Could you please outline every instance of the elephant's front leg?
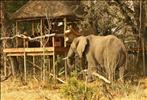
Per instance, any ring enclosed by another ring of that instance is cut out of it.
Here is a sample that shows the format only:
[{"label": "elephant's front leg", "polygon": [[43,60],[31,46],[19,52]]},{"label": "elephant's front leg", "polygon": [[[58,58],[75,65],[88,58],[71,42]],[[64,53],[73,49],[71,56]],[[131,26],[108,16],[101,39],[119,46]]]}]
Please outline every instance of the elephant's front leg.
[{"label": "elephant's front leg", "polygon": [[96,61],[91,57],[89,57],[88,61],[87,59],[88,63],[88,77],[87,81],[90,82],[94,81],[95,79],[93,75],[94,72],[97,72],[96,63]]}]

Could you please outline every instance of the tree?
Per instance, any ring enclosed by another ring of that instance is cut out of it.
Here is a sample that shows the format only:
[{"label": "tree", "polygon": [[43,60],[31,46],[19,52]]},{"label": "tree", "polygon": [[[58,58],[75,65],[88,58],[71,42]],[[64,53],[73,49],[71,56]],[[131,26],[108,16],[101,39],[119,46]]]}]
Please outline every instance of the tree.
[{"label": "tree", "polygon": [[[21,2],[13,1],[8,1],[2,0],[4,1],[0,1],[1,9],[1,18],[2,16],[1,21],[1,31],[0,36],[3,37],[10,36],[14,34],[14,32],[12,32],[13,26],[13,22],[10,18],[12,13],[15,11],[25,3],[29,0],[19,1]],[[11,44],[13,43],[12,40],[2,40],[0,46],[2,47],[0,53],[2,54],[1,57],[1,69],[3,65],[4,67],[3,63],[6,62],[7,59],[3,59],[6,58],[3,56],[6,56],[2,53],[2,49],[5,47],[11,47],[15,44]],[[17,61],[15,57],[9,57],[11,63],[11,67],[12,65],[18,72]]]},{"label": "tree", "polygon": [[146,13],[147,13],[145,9],[147,9],[146,4],[147,6],[147,1],[145,0],[134,1],[132,0],[127,1],[125,0],[101,0],[81,1],[81,5],[83,6],[86,13],[84,13],[82,17],[81,24],[79,25],[82,30],[83,34],[87,35],[90,34],[96,34],[105,35],[112,34],[116,35],[126,41],[130,35],[137,41],[136,46],[137,44],[139,48],[142,47],[142,50],[143,56],[140,60],[144,63],[142,68],[144,68],[144,74],[145,72],[145,63],[144,46],[144,42],[147,43],[146,39],[145,39],[147,36],[145,32],[146,32],[145,21],[146,23]]}]

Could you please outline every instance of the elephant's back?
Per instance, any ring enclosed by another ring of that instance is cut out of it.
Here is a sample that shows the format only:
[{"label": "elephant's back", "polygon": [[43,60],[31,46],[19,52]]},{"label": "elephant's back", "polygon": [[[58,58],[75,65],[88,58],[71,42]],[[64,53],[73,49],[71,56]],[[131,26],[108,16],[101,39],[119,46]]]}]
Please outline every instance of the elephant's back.
[{"label": "elephant's back", "polygon": [[104,39],[106,43],[105,44],[105,50],[110,54],[108,55],[116,56],[116,57],[120,55],[120,54],[125,55],[126,55],[127,50],[126,50],[125,46],[122,41],[115,36],[111,35],[109,35],[103,38],[106,38]]},{"label": "elephant's back", "polygon": [[120,48],[126,51],[126,49],[123,43],[120,39],[113,35],[109,35],[105,37],[106,41],[107,41],[107,45],[113,46],[112,47],[112,48],[119,49]]},{"label": "elephant's back", "polygon": [[91,35],[88,37],[91,42],[89,42],[93,44],[91,45],[94,46],[94,49],[96,45],[99,49],[104,50],[107,48],[108,49],[111,51],[113,50],[111,49],[115,49],[113,51],[117,52],[117,50],[120,51],[120,49],[121,49],[126,52],[126,49],[122,41],[115,36],[114,35],[100,36]]},{"label": "elephant's back", "polygon": [[126,50],[125,46],[122,41],[115,36],[111,35],[107,37],[108,39],[107,38],[108,42],[108,43],[107,47],[109,48],[109,54],[111,55],[110,60],[112,56],[113,58],[114,56],[118,59],[120,59],[120,61],[118,62],[121,66],[122,65],[127,57],[127,48]]}]

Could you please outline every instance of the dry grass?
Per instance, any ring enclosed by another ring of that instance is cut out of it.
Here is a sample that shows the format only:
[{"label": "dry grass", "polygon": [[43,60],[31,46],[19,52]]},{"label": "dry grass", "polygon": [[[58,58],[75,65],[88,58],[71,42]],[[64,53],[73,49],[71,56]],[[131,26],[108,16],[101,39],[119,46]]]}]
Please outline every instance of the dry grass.
[{"label": "dry grass", "polygon": [[[61,84],[56,87],[58,87],[57,89],[53,88],[53,84],[52,86],[51,83],[47,86],[46,87],[42,87],[42,83],[38,81],[33,79],[31,81],[30,80],[26,86],[25,86],[19,81],[18,80],[13,78],[5,81],[1,83],[1,100],[66,100],[66,99],[68,100],[72,98],[63,97],[62,92],[61,94],[60,88]],[[90,99],[85,99],[88,100],[126,100],[147,100],[147,78],[138,79],[136,85],[135,82],[131,83],[132,82],[128,82],[124,85],[120,84],[117,83],[110,86],[103,83],[98,80],[92,83],[88,83],[87,86],[90,88],[94,89],[92,96],[91,95]]]},{"label": "dry grass", "polygon": [[[119,83],[115,83],[110,85],[111,84],[107,84],[99,80],[95,81],[91,83],[86,84],[86,88],[88,89],[89,87],[90,91],[84,92],[80,92],[83,90],[84,84],[83,86],[81,85],[78,89],[74,86],[72,85],[74,84],[70,84],[66,85],[67,86],[63,88],[65,93],[69,94],[73,94],[73,92],[77,92],[76,93],[74,93],[79,95],[75,95],[73,96],[75,97],[71,96],[72,100],[77,100],[73,98],[81,98],[82,98],[82,95],[84,99],[79,99],[78,100],[147,100],[147,78],[145,79],[140,79],[136,81],[138,81],[137,83],[135,82],[128,81],[124,84]],[[77,84],[81,84],[81,82],[80,82]],[[88,97],[88,99],[87,98],[85,99],[85,97]],[[75,83],[75,80],[74,81]],[[80,89],[82,90],[79,90]]]},{"label": "dry grass", "polygon": [[59,89],[54,89],[50,86],[44,87],[41,86],[42,83],[36,80],[31,80],[31,82],[27,82],[29,83],[25,86],[19,81],[15,80],[17,79],[10,80],[10,79],[6,81],[1,83],[1,100],[65,100],[65,98],[63,98],[59,92]]}]

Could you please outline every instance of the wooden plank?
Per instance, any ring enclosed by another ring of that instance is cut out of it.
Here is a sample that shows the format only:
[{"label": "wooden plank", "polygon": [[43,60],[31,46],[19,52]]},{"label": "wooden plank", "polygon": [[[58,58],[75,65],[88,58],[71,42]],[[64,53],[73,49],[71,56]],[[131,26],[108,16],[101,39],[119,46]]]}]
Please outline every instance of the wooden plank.
[{"label": "wooden plank", "polygon": [[10,53],[21,52],[19,53],[23,52],[21,53],[26,52],[43,52],[44,49],[45,49],[46,53],[48,51],[49,52],[50,51],[54,51],[54,48],[52,47],[47,47],[47,48],[7,48],[2,51],[5,53]]},{"label": "wooden plank", "polygon": [[56,48],[51,47],[47,47],[43,48],[7,48],[2,51],[8,55],[6,56],[21,56],[25,55],[23,54],[25,51],[27,56],[32,56],[43,55],[43,51],[45,50],[44,55],[53,55],[54,52],[56,54],[54,55],[59,54],[65,54],[63,53],[68,52],[69,48],[67,47],[54,47]]},{"label": "wooden plank", "polygon": [[64,37],[64,34],[55,34],[55,37]]},{"label": "wooden plank", "polygon": [[58,48],[54,47],[56,48],[50,47],[46,48],[42,49],[44,48],[7,48],[2,51],[5,53],[17,53],[30,52],[35,52],[33,53],[38,52],[44,52],[42,51],[49,52],[54,52],[52,51],[59,52],[66,52],[70,49],[68,48],[62,48],[56,47]]},{"label": "wooden plank", "polygon": [[[25,54],[21,53],[8,53],[7,56],[23,56]],[[27,56],[40,56],[44,54],[42,53],[26,53]],[[48,52],[50,53],[45,53],[44,55],[53,55],[53,52]]]}]

